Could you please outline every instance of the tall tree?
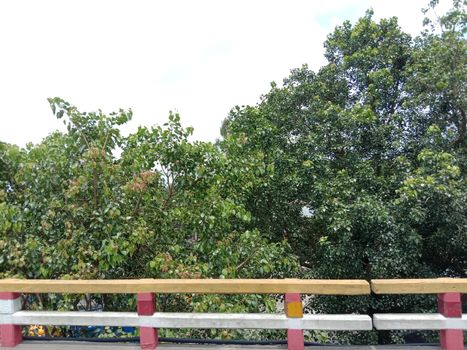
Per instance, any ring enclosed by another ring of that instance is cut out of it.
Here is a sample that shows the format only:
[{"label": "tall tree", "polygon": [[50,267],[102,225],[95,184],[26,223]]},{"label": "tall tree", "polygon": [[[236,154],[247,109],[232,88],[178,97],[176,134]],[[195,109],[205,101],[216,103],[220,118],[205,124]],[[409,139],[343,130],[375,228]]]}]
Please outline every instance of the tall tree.
[{"label": "tall tree", "polygon": [[[38,145],[30,145],[24,150],[0,143],[0,277],[72,279],[143,278],[261,278],[289,276],[298,270],[297,262],[286,241],[269,242],[257,229],[249,229],[251,215],[244,206],[244,196],[256,182],[255,165],[260,164],[255,157],[229,158],[212,143],[188,141],[193,129],[181,127],[179,115],[170,114],[168,123],[161,127],[142,128],[127,137],[120,136],[119,127],[131,119],[131,111],[123,110],[107,115],[99,111],[86,114],[58,97],[50,100],[53,112],[66,123],[67,133],[52,133]],[[182,295],[158,297],[159,309],[167,311],[243,311],[274,310],[277,302],[273,296],[257,296]],[[96,302],[109,310],[135,308],[135,301],[133,296],[102,296],[85,296],[87,309]],[[27,307],[80,308],[82,296],[48,296],[35,300]],[[244,337],[243,331],[201,330],[179,330],[177,336]],[[167,329],[165,334],[170,336],[174,333]]]},{"label": "tall tree", "polygon": [[[300,257],[301,265],[308,268],[307,276],[326,278],[390,278],[444,276],[465,276],[467,249],[467,212],[464,204],[467,191],[464,167],[466,156],[464,142],[465,71],[465,14],[460,1],[454,1],[454,8],[438,20],[444,29],[429,28],[414,40],[400,29],[396,18],[373,21],[371,10],[353,25],[349,21],[337,27],[325,42],[327,64],[316,73],[305,67],[293,70],[280,88],[275,84],[256,107],[235,108],[224,122],[222,133],[226,139],[237,139],[245,154],[255,151],[261,154],[267,171],[262,177],[262,181],[251,193],[247,206],[253,215],[253,223],[273,239],[287,239]],[[372,297],[351,299],[313,298],[310,305],[314,310],[342,312],[408,311],[434,307],[424,298],[393,299]],[[390,342],[393,335],[380,333],[372,335],[381,342]],[[360,338],[352,336],[355,343]]]}]

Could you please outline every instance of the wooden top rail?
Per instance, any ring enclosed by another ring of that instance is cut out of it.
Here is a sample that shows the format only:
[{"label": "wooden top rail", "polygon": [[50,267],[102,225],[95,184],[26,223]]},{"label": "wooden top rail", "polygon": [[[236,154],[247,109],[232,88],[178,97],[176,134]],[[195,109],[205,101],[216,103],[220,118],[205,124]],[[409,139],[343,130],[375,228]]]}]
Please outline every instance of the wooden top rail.
[{"label": "wooden top rail", "polygon": [[[104,293],[115,294],[119,293],[133,294],[142,292],[165,293],[233,294],[278,294],[291,293],[337,295],[361,295],[370,294],[370,284],[364,280],[312,280],[290,279],[166,279],[98,280],[38,280],[4,279],[0,281],[0,292],[41,293]],[[452,292],[467,293],[467,278],[438,278],[436,279],[379,279],[371,280],[371,290],[376,294],[434,294]]]},{"label": "wooden top rail", "polygon": [[112,294],[121,293],[132,294],[144,292],[163,293],[189,293],[212,294],[276,294],[292,293],[338,295],[359,295],[370,294],[370,284],[364,280],[312,280],[290,279],[150,279],[128,280],[39,280],[4,279],[0,281],[0,292],[39,293],[108,293]]},{"label": "wooden top rail", "polygon": [[379,279],[371,280],[371,289],[376,294],[433,294],[453,292],[467,293],[467,278],[436,278],[434,279]]}]

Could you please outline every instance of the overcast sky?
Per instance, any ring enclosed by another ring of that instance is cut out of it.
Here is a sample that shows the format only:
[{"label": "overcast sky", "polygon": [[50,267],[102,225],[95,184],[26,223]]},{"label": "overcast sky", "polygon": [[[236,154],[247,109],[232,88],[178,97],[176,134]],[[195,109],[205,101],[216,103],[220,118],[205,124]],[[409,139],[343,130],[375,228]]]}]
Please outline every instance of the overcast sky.
[{"label": "overcast sky", "polygon": [[281,82],[291,69],[307,63],[315,70],[324,64],[323,43],[328,33],[338,24],[347,19],[355,21],[370,7],[374,9],[376,18],[398,16],[403,30],[415,35],[420,31],[423,16],[419,10],[427,4],[428,0],[376,0],[238,1],[216,1],[65,0],[1,0],[0,6],[0,140],[24,146],[28,142],[38,142],[50,132],[63,126],[53,116],[47,101],[48,97],[61,97],[75,105],[82,111],[101,109],[107,112],[121,108],[133,108],[134,116],[130,124],[123,129],[125,134],[134,131],[138,125],[162,124],[166,121],[169,110],[179,111],[184,125],[195,127],[195,139],[214,140],[218,137],[221,123],[233,106],[258,103],[260,95],[268,91],[271,81]]}]

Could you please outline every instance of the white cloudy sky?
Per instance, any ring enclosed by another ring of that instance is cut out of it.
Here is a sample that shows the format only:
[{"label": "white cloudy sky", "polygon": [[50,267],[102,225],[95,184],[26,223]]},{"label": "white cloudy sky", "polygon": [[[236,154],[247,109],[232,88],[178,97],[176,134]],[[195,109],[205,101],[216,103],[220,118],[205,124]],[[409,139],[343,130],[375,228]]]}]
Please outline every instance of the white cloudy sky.
[{"label": "white cloudy sky", "polygon": [[195,139],[212,140],[218,137],[220,124],[232,106],[257,103],[261,94],[267,92],[271,81],[281,82],[291,69],[306,63],[315,69],[324,63],[322,44],[328,33],[345,19],[354,20],[363,15],[366,9],[373,7],[376,18],[398,16],[403,29],[415,35],[420,30],[423,17],[420,10],[428,0],[348,0],[226,1],[78,0],[1,0],[0,6],[0,140],[24,146],[28,142],[38,142],[50,132],[63,126],[52,115],[46,98],[59,96],[78,106],[83,111],[102,109],[107,112],[120,108],[132,108],[134,113],[133,121],[124,130],[125,134],[134,130],[139,126],[165,122],[169,110],[179,111],[183,124],[195,126]]}]

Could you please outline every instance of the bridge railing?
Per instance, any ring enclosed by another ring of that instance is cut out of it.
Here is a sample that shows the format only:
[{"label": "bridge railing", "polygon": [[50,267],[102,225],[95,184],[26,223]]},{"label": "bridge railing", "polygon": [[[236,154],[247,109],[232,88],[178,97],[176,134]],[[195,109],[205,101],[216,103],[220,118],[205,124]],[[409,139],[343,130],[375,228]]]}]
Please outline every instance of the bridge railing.
[{"label": "bridge railing", "polygon": [[463,330],[467,330],[467,314],[462,315],[462,302],[461,297],[462,293],[467,293],[467,279],[437,278],[439,279],[377,279],[371,281],[371,288],[373,293],[378,294],[438,294],[438,313],[414,313],[410,314],[406,313],[383,314],[377,313],[373,315],[373,325],[375,329],[382,330],[440,330],[440,344],[443,349],[464,350]]},{"label": "bridge railing", "polygon": [[[131,326],[140,327],[140,344],[143,349],[155,349],[158,343],[157,328],[224,328],[287,329],[288,349],[304,349],[303,330],[372,330],[371,318],[366,315],[324,315],[304,314],[300,294],[353,295],[361,295],[370,294],[370,284],[364,280],[321,280],[271,279],[241,280],[215,279],[161,280],[153,279],[131,280],[31,280],[9,279],[0,281],[0,311],[1,346],[15,346],[21,342],[21,325],[40,324],[83,326],[88,325],[111,326]],[[176,313],[156,312],[154,298],[155,293],[247,294],[284,294],[284,314],[247,313]],[[48,311],[21,311],[20,293],[100,293],[124,293],[137,295],[137,312],[70,312]]]},{"label": "bridge railing", "polygon": [[[40,324],[82,326],[90,325],[109,326],[131,326],[140,327],[140,344],[143,349],[155,349],[158,343],[157,328],[226,328],[287,329],[288,349],[298,350],[304,349],[303,330],[372,330],[373,326],[377,329],[440,329],[442,347],[451,350],[463,348],[462,329],[467,329],[467,316],[462,317],[460,293],[467,293],[467,279],[401,280],[374,280],[370,283],[364,280],[315,280],[281,279],[232,280],[222,279],[159,280],[155,279],[130,280],[33,280],[5,279],[0,281],[0,346],[14,346],[22,342],[21,325]],[[374,314],[373,319],[368,315],[346,314],[345,315],[303,314],[301,294],[341,295],[368,295],[372,292],[378,294],[419,294],[428,293],[439,294],[440,314]],[[176,313],[156,312],[154,295],[160,293],[241,294],[284,294],[284,313]],[[137,295],[137,312],[70,312],[48,311],[21,311],[21,293],[56,293],[79,294],[86,293],[113,294],[120,293]]]}]

